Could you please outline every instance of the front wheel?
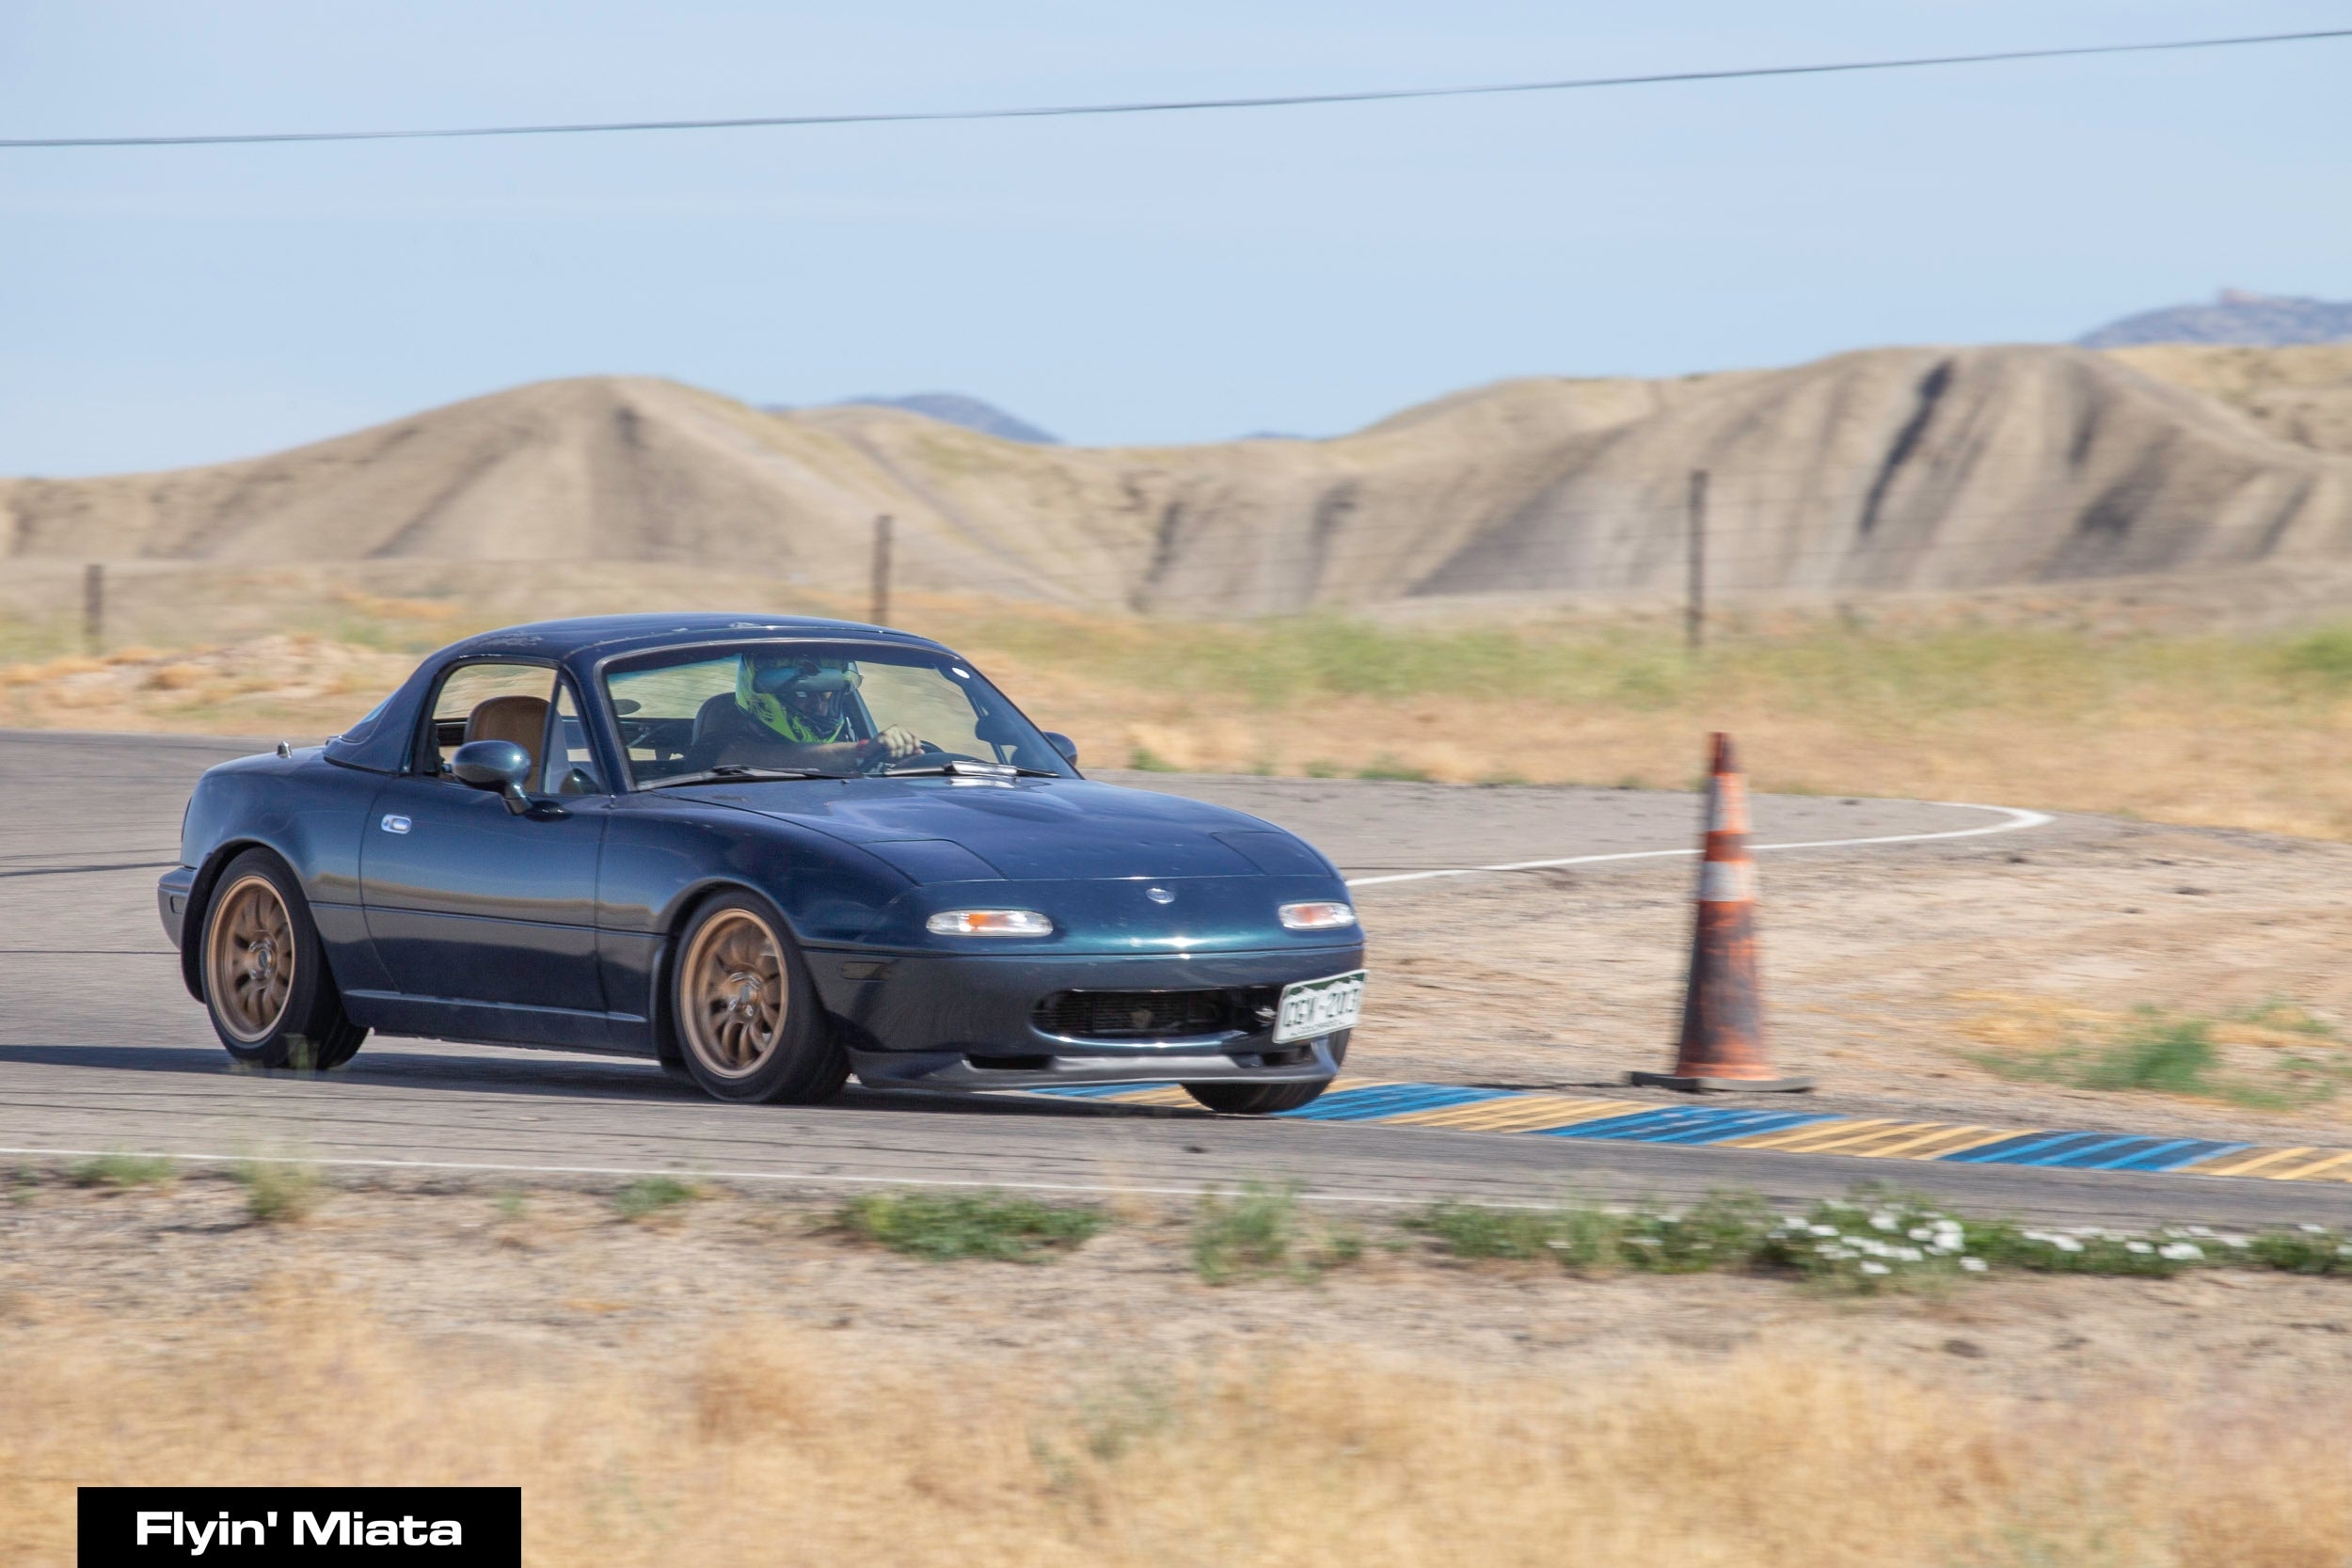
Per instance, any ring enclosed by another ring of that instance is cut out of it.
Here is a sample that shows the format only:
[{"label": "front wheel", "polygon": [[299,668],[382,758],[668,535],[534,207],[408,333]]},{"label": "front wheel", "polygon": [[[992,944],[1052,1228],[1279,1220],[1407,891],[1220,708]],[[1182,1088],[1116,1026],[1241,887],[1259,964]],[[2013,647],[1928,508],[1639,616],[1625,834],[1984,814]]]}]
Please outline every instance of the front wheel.
[{"label": "front wheel", "polygon": [[727,1101],[809,1103],[830,1099],[841,1089],[849,1073],[848,1060],[823,1013],[803,959],[767,903],[747,894],[723,894],[703,906],[682,931],[670,989],[679,1057],[694,1083],[713,1097]]},{"label": "front wheel", "polygon": [[297,879],[275,854],[257,848],[239,854],[225,869],[208,904],[200,933],[203,996],[218,1039],[235,1059],[254,1066],[326,1070],[344,1064],[358,1051],[367,1032],[346,1017]]},{"label": "front wheel", "polygon": [[1198,1102],[1215,1112],[1238,1115],[1266,1115],[1299,1109],[1316,1100],[1328,1085],[1325,1082],[1258,1085],[1243,1082],[1188,1084],[1182,1085]]}]

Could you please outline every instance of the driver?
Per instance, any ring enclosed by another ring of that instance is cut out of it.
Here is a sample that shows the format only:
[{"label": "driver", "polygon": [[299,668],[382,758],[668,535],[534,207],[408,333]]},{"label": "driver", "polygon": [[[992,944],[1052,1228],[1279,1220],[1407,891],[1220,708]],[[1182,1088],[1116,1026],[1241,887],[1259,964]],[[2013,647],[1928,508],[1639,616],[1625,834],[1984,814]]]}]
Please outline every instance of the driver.
[{"label": "driver", "polygon": [[892,725],[871,738],[854,738],[854,695],[863,679],[855,662],[838,657],[778,651],[742,654],[739,661],[734,702],[763,739],[781,739],[790,751],[790,765],[829,771],[859,770],[914,754],[923,743],[904,727]]}]

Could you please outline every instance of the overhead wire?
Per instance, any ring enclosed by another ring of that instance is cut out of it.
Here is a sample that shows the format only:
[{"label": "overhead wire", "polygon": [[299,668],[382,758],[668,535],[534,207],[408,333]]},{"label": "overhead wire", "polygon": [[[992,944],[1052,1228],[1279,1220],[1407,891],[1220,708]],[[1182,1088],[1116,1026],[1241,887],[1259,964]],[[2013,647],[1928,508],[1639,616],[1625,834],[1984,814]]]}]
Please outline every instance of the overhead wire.
[{"label": "overhead wire", "polygon": [[1823,75],[2307,42],[2352,38],[2352,27],[2213,38],[2008,50],[1935,55],[1672,71],[1507,83],[954,110],[903,110],[722,118],[563,122],[430,128],[0,138],[0,150],[142,148],[461,139],[1011,120],[1310,107]]}]

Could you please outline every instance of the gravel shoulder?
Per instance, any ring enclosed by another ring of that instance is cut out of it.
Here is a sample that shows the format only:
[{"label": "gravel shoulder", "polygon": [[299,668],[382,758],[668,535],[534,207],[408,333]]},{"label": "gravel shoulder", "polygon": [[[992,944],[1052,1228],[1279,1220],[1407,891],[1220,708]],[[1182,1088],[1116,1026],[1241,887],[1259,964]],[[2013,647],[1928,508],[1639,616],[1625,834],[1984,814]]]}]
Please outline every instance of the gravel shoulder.
[{"label": "gravel shoulder", "polygon": [[664,1353],[750,1314],[809,1333],[851,1358],[963,1370],[1008,1364],[1164,1371],[1238,1354],[1332,1354],[1483,1374],[1581,1377],[1669,1359],[1708,1365],[1760,1349],[2042,1401],[2074,1391],[2311,1396],[2352,1389],[2352,1282],[2217,1271],[2162,1280],[2000,1276],[1938,1295],[1836,1298],[1780,1279],[1721,1275],[1577,1277],[1545,1265],[1452,1262],[1417,1245],[1391,1252],[1375,1227],[1361,1260],[1305,1284],[1279,1280],[1210,1287],[1189,1267],[1185,1209],[1125,1205],[1120,1222],[1068,1256],[1035,1264],[910,1259],[827,1231],[826,1208],[725,1192],[636,1223],[617,1218],[609,1192],[575,1185],[388,1181],[333,1187],[308,1221],[263,1226],[246,1218],[242,1190],[228,1179],[193,1173],[166,1187],[119,1192],[73,1188],[50,1172],[0,1207],[0,1359],[60,1323],[79,1322],[130,1348],[173,1330],[196,1303],[220,1308],[288,1286],[334,1294],[452,1355],[489,1364],[626,1360]]}]

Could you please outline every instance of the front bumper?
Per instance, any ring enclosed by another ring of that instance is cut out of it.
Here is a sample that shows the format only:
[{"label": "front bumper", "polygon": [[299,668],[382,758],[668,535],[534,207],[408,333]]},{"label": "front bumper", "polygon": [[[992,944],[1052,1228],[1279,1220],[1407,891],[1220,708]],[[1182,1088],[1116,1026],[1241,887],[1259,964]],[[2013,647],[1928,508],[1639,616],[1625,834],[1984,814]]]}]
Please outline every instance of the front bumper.
[{"label": "front bumper", "polygon": [[1272,1083],[1327,1082],[1339,1072],[1338,1053],[1345,1052],[1346,1030],[1278,1052],[1286,1060],[1269,1066],[1259,1053],[1169,1047],[1118,1055],[1057,1054],[1041,1057],[1041,1065],[1024,1067],[985,1066],[992,1057],[958,1053],[850,1052],[851,1065],[861,1083],[873,1087],[994,1090],[1153,1083],[1248,1082]]},{"label": "front bumper", "polygon": [[1233,1028],[1162,1040],[1090,1039],[1049,1033],[1039,1026],[1038,1003],[1062,990],[1243,990],[1316,979],[1362,967],[1360,943],[1194,956],[866,955],[815,949],[806,956],[821,999],[842,1026],[853,1068],[866,1085],[968,1088],[1009,1088],[1169,1081],[1318,1082],[1334,1076],[1346,1033],[1277,1047],[1270,1028]]}]

